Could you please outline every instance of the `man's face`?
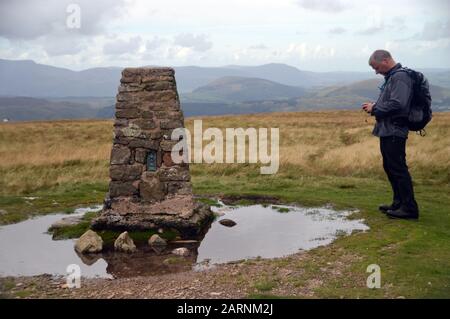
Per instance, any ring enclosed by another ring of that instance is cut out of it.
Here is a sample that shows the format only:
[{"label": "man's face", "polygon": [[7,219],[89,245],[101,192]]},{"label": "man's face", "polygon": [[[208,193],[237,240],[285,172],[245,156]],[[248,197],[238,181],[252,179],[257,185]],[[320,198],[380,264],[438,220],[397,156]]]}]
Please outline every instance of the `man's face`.
[{"label": "man's face", "polygon": [[378,62],[373,60],[370,62],[370,66],[373,68],[376,73],[376,74],[380,74],[385,75],[388,73],[391,68],[389,61],[386,59],[384,59],[380,62]]}]

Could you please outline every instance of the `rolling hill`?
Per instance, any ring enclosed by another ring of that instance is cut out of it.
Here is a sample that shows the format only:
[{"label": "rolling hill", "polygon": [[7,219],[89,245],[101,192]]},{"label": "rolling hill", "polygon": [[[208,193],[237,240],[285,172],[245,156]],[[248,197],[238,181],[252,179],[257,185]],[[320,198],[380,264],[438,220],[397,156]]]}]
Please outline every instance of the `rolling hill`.
[{"label": "rolling hill", "polygon": [[[0,120],[5,119],[16,122],[17,121],[44,120],[69,119],[96,118],[111,118],[110,114],[103,115],[100,109],[93,107],[87,104],[63,101],[52,101],[47,99],[24,97],[0,97]],[[111,110],[114,107],[110,106]]]},{"label": "rolling hill", "polygon": [[305,92],[305,89],[300,87],[289,86],[263,79],[256,78],[236,77],[223,77],[213,81],[206,85],[196,89],[191,93],[183,94],[183,100],[187,102],[239,102],[251,100],[283,99],[302,96]]},{"label": "rolling hill", "polygon": [[[358,108],[364,101],[374,101],[378,98],[379,92],[378,87],[382,84],[382,80],[366,80],[343,86],[335,86],[309,92],[308,94],[298,100],[300,107],[308,109],[319,108],[328,108],[339,109]],[[434,85],[430,85],[430,89],[433,100],[433,108],[437,111],[450,109],[450,89]]]},{"label": "rolling hill", "polygon": [[0,96],[53,97],[80,96],[92,96],[96,97],[111,96],[116,95],[122,68],[99,68],[76,72],[71,70],[46,65],[38,64],[32,61],[13,61],[0,59]]}]

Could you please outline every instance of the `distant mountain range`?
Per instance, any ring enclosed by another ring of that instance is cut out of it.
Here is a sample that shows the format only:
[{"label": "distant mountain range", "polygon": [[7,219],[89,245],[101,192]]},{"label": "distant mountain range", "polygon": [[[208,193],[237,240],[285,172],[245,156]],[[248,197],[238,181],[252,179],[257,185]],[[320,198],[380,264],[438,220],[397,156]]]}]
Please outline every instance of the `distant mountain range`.
[{"label": "distant mountain range", "polygon": [[[185,116],[233,114],[324,109],[348,109],[359,108],[364,101],[376,99],[379,93],[378,86],[382,81],[382,77],[375,77],[373,73],[343,72],[318,73],[299,70],[285,64],[269,64],[255,67],[237,66],[229,66],[217,68],[189,67],[176,67],[176,79]],[[29,61],[18,61],[0,60],[0,120],[7,117],[13,121],[88,118],[111,118],[114,114],[115,97],[119,83],[122,68],[96,68],[78,72],[39,64]],[[423,71],[430,81],[433,98],[433,108],[437,111],[450,110],[450,88],[445,84],[450,84],[450,71],[437,69]]]},{"label": "distant mountain range", "polygon": [[[94,68],[81,71],[73,71],[68,69],[39,64],[29,60],[0,60],[0,95],[39,97],[64,97],[68,96],[77,97],[94,97],[115,96],[123,67]],[[215,80],[224,77],[246,77],[264,79],[287,85],[308,88],[316,86],[325,86],[337,84],[344,84],[375,77],[372,72],[339,72],[319,73],[302,71],[294,67],[283,64],[267,64],[259,66],[195,67],[197,66],[175,67],[178,91],[183,92],[190,92]]]}]

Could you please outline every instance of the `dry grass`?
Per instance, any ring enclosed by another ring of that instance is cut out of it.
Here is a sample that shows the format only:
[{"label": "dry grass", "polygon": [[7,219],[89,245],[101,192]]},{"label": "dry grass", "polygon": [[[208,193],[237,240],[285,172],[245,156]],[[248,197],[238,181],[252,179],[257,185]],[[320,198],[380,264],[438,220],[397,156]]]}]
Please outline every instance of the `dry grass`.
[{"label": "dry grass", "polygon": [[[56,121],[52,122],[7,123],[0,124],[0,184],[3,194],[32,192],[36,189],[55,186],[67,183],[90,182],[106,182],[108,178],[108,163],[112,139],[112,121]],[[276,113],[235,116],[203,117],[203,129],[210,127],[226,128],[249,127],[278,127],[280,131],[280,174],[328,175],[339,176],[384,176],[379,151],[378,140],[370,134],[375,120],[360,112],[352,111],[324,111],[320,112]],[[450,113],[436,114],[428,130],[428,135],[424,138],[411,134],[408,143],[408,162],[414,174],[423,178],[434,179],[448,183],[450,179],[449,167],[450,159]],[[201,170],[216,175],[227,174],[231,166],[233,172],[246,173],[249,167],[241,165],[202,164],[192,166],[194,175]],[[193,118],[188,118],[186,122],[187,127],[193,131]]]},{"label": "dry grass", "polygon": [[[250,115],[235,117],[215,117],[203,118],[203,129],[210,127],[280,127],[280,172],[293,167],[303,173],[309,175],[362,176],[384,176],[379,149],[379,140],[370,134],[375,123],[374,119],[360,112],[354,111],[325,111],[321,112],[277,113]],[[435,114],[434,118],[427,131],[427,137],[421,137],[411,133],[408,141],[407,156],[409,165],[413,171],[425,178],[432,178],[437,176],[450,182],[449,174],[450,152],[450,113],[444,113]],[[192,129],[192,119],[187,122],[188,128]]]},{"label": "dry grass", "polygon": [[32,192],[37,189],[50,187],[68,183],[86,182],[104,180],[108,178],[107,164],[111,149],[112,121],[56,121],[49,122],[8,123],[0,125],[0,182],[3,194]]}]

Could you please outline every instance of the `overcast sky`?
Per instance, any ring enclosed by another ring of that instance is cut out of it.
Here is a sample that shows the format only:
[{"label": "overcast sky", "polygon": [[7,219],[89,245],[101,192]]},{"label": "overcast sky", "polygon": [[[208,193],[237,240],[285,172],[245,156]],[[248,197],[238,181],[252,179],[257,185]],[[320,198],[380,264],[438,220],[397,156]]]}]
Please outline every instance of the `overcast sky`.
[{"label": "overcast sky", "polygon": [[[103,66],[122,66],[159,65],[171,66],[194,65],[200,66],[247,65],[258,65],[268,63],[285,63],[303,70],[320,71],[350,70],[355,71],[370,71],[367,64],[368,57],[373,50],[383,48],[390,50],[398,61],[412,68],[450,68],[450,0],[380,0],[374,1],[346,0],[107,0],[0,0],[0,59],[30,59],[38,62],[77,70]],[[69,4],[77,4],[80,9],[80,27],[77,29],[77,11],[73,11]]]}]

